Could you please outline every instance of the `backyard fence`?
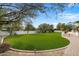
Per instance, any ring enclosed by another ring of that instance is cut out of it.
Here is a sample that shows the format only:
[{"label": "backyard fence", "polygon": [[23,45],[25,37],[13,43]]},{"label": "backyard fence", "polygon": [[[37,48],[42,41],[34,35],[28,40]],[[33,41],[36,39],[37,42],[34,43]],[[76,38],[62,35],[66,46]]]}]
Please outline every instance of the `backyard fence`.
[{"label": "backyard fence", "polygon": [[35,31],[15,31],[16,34],[35,34],[37,32]]}]

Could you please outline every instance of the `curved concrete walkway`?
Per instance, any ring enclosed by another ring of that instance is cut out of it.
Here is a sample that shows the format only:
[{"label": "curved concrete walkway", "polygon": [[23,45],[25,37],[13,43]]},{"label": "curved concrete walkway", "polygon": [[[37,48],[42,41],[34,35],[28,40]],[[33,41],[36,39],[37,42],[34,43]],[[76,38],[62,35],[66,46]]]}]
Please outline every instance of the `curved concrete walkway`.
[{"label": "curved concrete walkway", "polygon": [[70,34],[65,34],[64,37],[69,39],[70,41],[70,43],[68,47],[64,52],[64,56],[79,56],[79,37],[73,34],[68,35]]}]

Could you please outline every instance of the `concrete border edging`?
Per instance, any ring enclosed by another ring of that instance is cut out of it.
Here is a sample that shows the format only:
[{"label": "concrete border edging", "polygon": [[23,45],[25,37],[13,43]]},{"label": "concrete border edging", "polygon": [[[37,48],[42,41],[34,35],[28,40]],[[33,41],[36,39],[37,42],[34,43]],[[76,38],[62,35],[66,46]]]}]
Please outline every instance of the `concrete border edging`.
[{"label": "concrete border edging", "polygon": [[31,53],[37,52],[38,53],[46,52],[50,52],[53,51],[51,52],[56,51],[62,50],[67,48],[67,46],[65,46],[65,47],[53,49],[45,50],[38,50],[40,51],[36,50],[35,51],[33,50],[34,51],[26,50],[22,50],[11,48],[10,49],[10,50],[18,52],[22,52]]}]

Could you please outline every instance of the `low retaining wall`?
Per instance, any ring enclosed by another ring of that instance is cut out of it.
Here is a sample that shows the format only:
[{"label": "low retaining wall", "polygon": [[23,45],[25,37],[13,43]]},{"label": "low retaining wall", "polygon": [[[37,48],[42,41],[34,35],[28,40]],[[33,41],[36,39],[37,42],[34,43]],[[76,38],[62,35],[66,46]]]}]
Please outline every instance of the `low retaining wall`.
[{"label": "low retaining wall", "polygon": [[22,55],[35,56],[54,56],[55,55],[56,56],[63,55],[65,50],[67,47],[68,46],[56,49],[45,50],[35,51],[23,50],[16,49],[12,48],[10,48],[12,51],[17,52],[18,55]]},{"label": "low retaining wall", "polygon": [[17,52],[24,52],[29,53],[36,52],[40,53],[41,52],[46,52],[55,51],[62,50],[67,48],[67,46],[65,47],[55,49],[43,50],[38,50],[40,51],[36,50],[32,50],[34,51],[28,50],[22,50],[11,48],[9,49]]},{"label": "low retaining wall", "polygon": [[0,55],[3,56],[60,56],[64,55],[64,53],[66,48],[62,48],[64,49],[56,50],[52,51],[52,50],[47,51],[43,51],[37,52],[39,51],[34,51],[32,52],[33,51],[26,52],[13,50],[6,51],[5,53],[1,53]]},{"label": "low retaining wall", "polygon": [[[25,31],[14,31],[14,33],[19,34],[28,34],[26,33],[30,34],[34,34],[38,32],[34,31],[27,31],[29,32]],[[6,31],[0,31],[0,36],[2,36],[7,35],[5,36],[10,35],[10,33]]]},{"label": "low retaining wall", "polygon": [[11,48],[10,49],[9,53],[8,51],[9,55],[24,56],[62,56],[64,54],[65,50],[68,46],[67,44],[67,46],[60,48],[47,50],[42,50],[36,51],[38,50],[33,51],[27,50],[22,50]]},{"label": "low retaining wall", "polygon": [[[16,34],[27,34],[27,31],[15,31]],[[37,32],[35,31],[28,31],[28,34],[35,34]]]}]

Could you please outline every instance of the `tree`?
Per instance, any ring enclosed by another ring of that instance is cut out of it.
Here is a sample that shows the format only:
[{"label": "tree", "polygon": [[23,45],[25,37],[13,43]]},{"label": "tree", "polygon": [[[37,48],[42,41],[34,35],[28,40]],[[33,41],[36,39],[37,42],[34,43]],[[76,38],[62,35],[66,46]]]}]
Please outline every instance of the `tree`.
[{"label": "tree", "polygon": [[72,24],[68,24],[64,26],[66,26],[66,29],[64,30],[71,31],[73,29],[73,25]]},{"label": "tree", "polygon": [[49,25],[49,32],[54,32],[54,28],[53,25]]},{"label": "tree", "polygon": [[17,31],[21,30],[22,27],[20,23],[18,22],[9,22],[11,23],[7,24],[6,28],[7,30],[10,34],[11,35],[17,34],[14,32]]},{"label": "tree", "polygon": [[60,23],[57,25],[57,29],[63,31],[67,28],[66,27],[65,23]]},{"label": "tree", "polygon": [[25,28],[25,32],[26,30],[28,35],[29,31],[34,31],[35,29],[35,27],[30,23],[28,23]]},{"label": "tree", "polygon": [[[32,18],[36,16],[37,14],[38,16],[37,12],[41,12],[42,14],[44,7],[44,5],[42,4],[28,3],[30,4],[26,3],[27,4],[23,3],[25,4],[21,3],[18,4],[14,3],[15,4],[2,3],[1,5],[0,3],[1,8],[0,9],[4,9],[8,12],[0,16],[1,19],[1,17],[5,17],[9,18],[10,21],[16,20],[20,19],[18,20],[22,20],[25,16],[25,18],[29,17]],[[7,9],[7,7],[8,7],[8,8]]]},{"label": "tree", "polygon": [[56,28],[58,29],[56,30],[60,30],[61,27],[61,23],[58,23]]},{"label": "tree", "polygon": [[[3,3],[1,3],[0,5],[0,9],[3,9],[7,11],[7,13],[0,15],[0,20],[2,18],[6,18],[5,20],[5,22],[7,18],[8,21],[9,26],[10,24],[10,28],[12,28],[12,24],[10,23],[15,22],[19,23],[17,22],[22,23],[23,21],[26,22],[27,22],[28,19],[26,19],[25,21],[24,18],[29,18],[29,19],[34,18],[38,15],[39,12],[42,13],[44,12],[44,5],[42,4],[29,3],[28,5],[28,3],[24,4],[20,3],[20,4],[13,3],[15,4]],[[11,29],[11,33],[13,30],[14,29]]]},{"label": "tree", "polygon": [[53,25],[48,25],[50,24],[42,23],[44,24],[40,24],[38,28],[38,32],[44,33],[49,32],[53,32]]},{"label": "tree", "polygon": [[58,23],[57,28],[59,30],[60,30],[64,31],[65,27],[65,24],[63,23]]},{"label": "tree", "polygon": [[[6,25],[8,23],[4,21],[8,19],[5,18],[3,17],[1,18],[0,19],[0,30],[2,30],[4,25]],[[0,9],[0,16],[6,13],[6,10],[2,9]]]},{"label": "tree", "polygon": [[74,22],[79,24],[79,21],[76,21]]},{"label": "tree", "polygon": [[59,13],[63,13],[66,7],[68,7],[69,3],[51,3],[51,9],[49,10],[52,10],[55,14],[56,18],[55,16],[56,20],[58,19],[58,15]]},{"label": "tree", "polygon": [[79,21],[75,21],[75,23],[74,21],[75,27],[78,33],[78,37],[79,35]]},{"label": "tree", "polygon": [[38,15],[40,13],[38,12],[45,13],[47,8],[48,10],[49,8],[55,12],[56,12],[57,15],[59,12],[63,12],[65,9],[66,6],[67,8],[69,4],[65,3],[67,4],[63,3],[54,3],[50,4],[51,6],[52,7],[46,6],[46,4],[41,3],[35,4],[37,3],[23,3],[25,4],[21,3],[17,4],[18,3],[1,3],[0,5],[0,9],[3,9],[7,11],[8,12],[2,15],[0,15],[0,19],[1,17],[5,17],[10,18],[10,21],[15,20],[22,20],[23,18],[27,18],[28,17],[32,18]]},{"label": "tree", "polygon": [[[6,10],[6,13],[1,15],[0,14],[0,19],[4,17],[4,18],[8,19],[9,23],[12,21],[20,21],[20,22],[24,21],[24,19],[25,18],[29,18],[29,19],[34,18],[37,16],[38,16],[39,13],[45,13],[46,12],[46,8],[51,8],[49,7],[44,4],[38,3],[39,4],[33,3],[23,3],[25,4],[21,3],[17,4],[18,3],[1,3],[0,5],[0,9],[2,9]],[[55,3],[51,4],[52,8],[53,11],[56,12],[57,15],[58,13],[65,10],[65,7],[69,6],[67,5],[69,4],[63,4],[65,3],[59,4],[61,3],[56,3],[54,4]],[[25,21],[29,20],[27,19]],[[56,18],[57,18],[57,17],[56,16]]]},{"label": "tree", "polygon": [[57,25],[57,29],[63,31],[71,31],[73,29],[73,25],[69,23],[70,24],[60,23]]},{"label": "tree", "polygon": [[50,24],[43,23],[45,24],[40,24],[38,28],[39,32],[45,33],[48,29],[49,25]]}]

